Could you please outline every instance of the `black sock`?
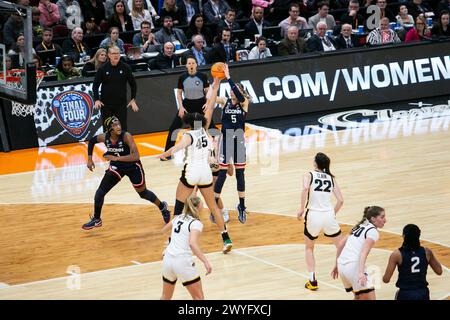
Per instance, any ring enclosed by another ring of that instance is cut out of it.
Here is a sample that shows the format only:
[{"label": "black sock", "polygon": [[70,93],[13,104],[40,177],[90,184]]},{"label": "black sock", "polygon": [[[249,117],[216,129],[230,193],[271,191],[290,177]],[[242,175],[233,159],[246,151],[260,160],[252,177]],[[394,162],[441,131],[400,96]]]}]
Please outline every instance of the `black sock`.
[{"label": "black sock", "polygon": [[151,191],[147,189],[146,189],[143,191],[138,193],[140,197],[149,201],[153,203],[157,200],[157,198],[155,194]]},{"label": "black sock", "polygon": [[174,215],[179,215],[183,213],[184,205],[184,203],[178,200],[177,199],[175,204],[174,211]]},{"label": "black sock", "polygon": [[245,205],[245,199],[246,198],[242,197],[243,198],[239,197],[239,204],[241,207],[242,208],[246,208]]},{"label": "black sock", "polygon": [[223,231],[222,234],[221,234],[224,241],[227,240],[229,240],[230,239],[227,231]]}]

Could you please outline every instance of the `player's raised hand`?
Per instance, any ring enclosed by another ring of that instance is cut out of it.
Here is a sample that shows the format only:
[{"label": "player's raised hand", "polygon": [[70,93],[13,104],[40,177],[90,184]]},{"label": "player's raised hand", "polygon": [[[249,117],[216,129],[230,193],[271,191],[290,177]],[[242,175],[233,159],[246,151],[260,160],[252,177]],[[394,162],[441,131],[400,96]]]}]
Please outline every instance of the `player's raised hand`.
[{"label": "player's raised hand", "polygon": [[224,64],[224,71],[225,77],[226,79],[230,79],[230,76],[228,64]]}]

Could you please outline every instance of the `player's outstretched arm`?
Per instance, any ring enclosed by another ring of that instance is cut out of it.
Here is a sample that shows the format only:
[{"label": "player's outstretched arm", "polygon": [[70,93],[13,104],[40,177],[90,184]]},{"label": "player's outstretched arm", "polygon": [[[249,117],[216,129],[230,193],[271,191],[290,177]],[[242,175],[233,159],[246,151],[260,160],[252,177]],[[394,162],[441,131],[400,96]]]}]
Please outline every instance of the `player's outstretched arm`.
[{"label": "player's outstretched arm", "polygon": [[192,139],[190,135],[191,134],[184,134],[181,140],[181,141],[171,148],[163,153],[159,155],[159,158],[164,159],[174,154],[178,151],[188,146],[192,143]]},{"label": "player's outstretched arm", "polygon": [[105,136],[104,134],[100,134],[91,138],[88,143],[88,157],[87,166],[90,171],[92,171],[95,169],[95,165],[92,158],[94,148],[96,143],[103,142],[105,141]]}]

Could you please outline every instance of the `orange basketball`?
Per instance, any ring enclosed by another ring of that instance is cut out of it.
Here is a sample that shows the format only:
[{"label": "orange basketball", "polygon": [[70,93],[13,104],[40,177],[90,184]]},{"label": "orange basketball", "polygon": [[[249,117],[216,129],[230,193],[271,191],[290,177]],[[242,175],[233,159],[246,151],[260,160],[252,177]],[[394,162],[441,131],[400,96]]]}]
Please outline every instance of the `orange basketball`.
[{"label": "orange basketball", "polygon": [[218,62],[214,64],[213,64],[211,68],[211,74],[214,78],[218,78],[221,80],[225,78],[224,68],[225,64],[222,62]]}]

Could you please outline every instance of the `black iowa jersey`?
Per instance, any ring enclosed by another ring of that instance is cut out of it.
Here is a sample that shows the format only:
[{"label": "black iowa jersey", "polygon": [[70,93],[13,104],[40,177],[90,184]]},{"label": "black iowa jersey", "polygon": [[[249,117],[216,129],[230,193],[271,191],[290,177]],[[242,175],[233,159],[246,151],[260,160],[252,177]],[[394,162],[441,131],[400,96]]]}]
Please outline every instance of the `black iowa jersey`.
[{"label": "black iowa jersey", "polygon": [[[130,149],[128,145],[124,140],[124,136],[126,133],[126,131],[122,131],[120,135],[116,141],[111,139],[111,135],[108,133],[105,134],[105,143],[107,150],[106,154],[108,155],[121,156],[119,157],[130,155]],[[111,166],[115,166],[119,168],[133,167],[136,162],[127,162],[115,161],[111,161],[110,164]]]}]

